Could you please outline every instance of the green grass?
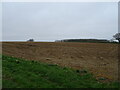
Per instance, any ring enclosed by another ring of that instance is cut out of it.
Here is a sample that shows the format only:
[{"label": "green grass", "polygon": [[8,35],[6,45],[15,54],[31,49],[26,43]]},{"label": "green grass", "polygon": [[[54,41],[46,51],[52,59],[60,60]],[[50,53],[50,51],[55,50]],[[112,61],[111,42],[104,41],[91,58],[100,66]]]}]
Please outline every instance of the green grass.
[{"label": "green grass", "polygon": [[2,82],[3,88],[118,88],[118,83],[102,83],[98,82],[94,77],[93,79],[93,75],[87,72],[87,73],[80,75],[80,73],[75,71],[76,70],[69,69],[71,68],[62,67],[55,65],[48,64],[40,62],[34,61],[30,61],[21,59],[8,56],[2,55],[2,65],[3,73],[2,71],[3,79],[2,77],[3,81]]}]

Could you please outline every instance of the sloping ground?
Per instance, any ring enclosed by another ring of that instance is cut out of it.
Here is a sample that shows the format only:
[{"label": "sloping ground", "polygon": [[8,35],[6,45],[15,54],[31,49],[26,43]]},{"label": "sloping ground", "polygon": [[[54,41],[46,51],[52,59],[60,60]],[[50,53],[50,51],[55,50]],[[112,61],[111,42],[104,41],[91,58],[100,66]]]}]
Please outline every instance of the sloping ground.
[{"label": "sloping ground", "polygon": [[30,61],[17,58],[6,56],[3,55],[2,57],[3,63],[2,67],[3,71],[3,78],[2,82],[3,88],[119,88],[119,83],[115,82],[109,83],[102,83],[95,79],[92,74],[88,73],[87,71],[85,72],[77,72],[74,70],[67,68],[60,67],[56,65],[51,64],[47,64],[35,61]]},{"label": "sloping ground", "polygon": [[93,73],[94,73],[97,78],[102,77],[103,77],[107,80],[111,81],[115,80],[114,81],[118,80],[118,44],[102,43],[66,43],[54,42],[56,43],[38,42],[4,42],[2,45],[2,50],[3,54],[12,56],[26,59],[31,60],[36,60],[49,63],[56,64],[63,66],[67,66],[76,69],[85,69],[89,70]]}]

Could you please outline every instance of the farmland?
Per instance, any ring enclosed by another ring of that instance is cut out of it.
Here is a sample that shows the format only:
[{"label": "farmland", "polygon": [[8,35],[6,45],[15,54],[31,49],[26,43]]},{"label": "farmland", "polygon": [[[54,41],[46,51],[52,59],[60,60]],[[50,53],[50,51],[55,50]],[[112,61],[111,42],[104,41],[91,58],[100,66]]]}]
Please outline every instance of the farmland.
[{"label": "farmland", "polygon": [[67,67],[71,68],[75,70],[86,70],[90,72],[91,73],[93,73],[96,79],[102,81],[102,82],[106,82],[117,81],[118,79],[118,44],[104,43],[83,43],[61,42],[63,43],[59,42],[3,42],[2,45],[2,54],[5,55],[20,58],[28,60],[33,61],[33,60],[43,62],[43,63],[54,64],[63,67]]}]

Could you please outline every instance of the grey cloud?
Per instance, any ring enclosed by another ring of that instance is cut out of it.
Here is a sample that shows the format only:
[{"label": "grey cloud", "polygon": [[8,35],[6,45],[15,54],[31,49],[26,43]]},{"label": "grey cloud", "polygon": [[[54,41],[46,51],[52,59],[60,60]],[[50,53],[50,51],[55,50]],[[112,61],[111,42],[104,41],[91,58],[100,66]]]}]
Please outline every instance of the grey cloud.
[{"label": "grey cloud", "polygon": [[95,3],[87,2],[89,3],[3,3],[3,40],[25,40],[30,38],[34,38],[36,40],[50,40],[50,41],[59,39],[70,38],[104,38],[108,39],[112,38],[112,35],[116,33],[118,31],[117,28],[118,13],[117,10],[117,3],[112,3],[114,2],[108,3],[104,3],[106,2],[101,3],[97,2],[98,3],[93,2]]}]

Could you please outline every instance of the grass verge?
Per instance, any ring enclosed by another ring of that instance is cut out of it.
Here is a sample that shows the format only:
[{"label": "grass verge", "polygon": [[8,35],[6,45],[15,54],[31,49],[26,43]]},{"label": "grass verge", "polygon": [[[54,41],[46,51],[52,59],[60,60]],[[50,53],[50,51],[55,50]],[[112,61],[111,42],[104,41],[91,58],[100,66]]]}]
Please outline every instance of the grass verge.
[{"label": "grass verge", "polygon": [[65,68],[55,65],[53,65],[40,62],[34,61],[25,60],[18,58],[2,55],[2,71],[3,69],[2,76],[2,82],[3,88],[118,88],[118,84],[117,82],[111,83],[102,83],[98,81],[94,78],[93,79],[93,75],[89,73],[81,74],[77,72],[74,70],[67,68],[63,67]]}]

